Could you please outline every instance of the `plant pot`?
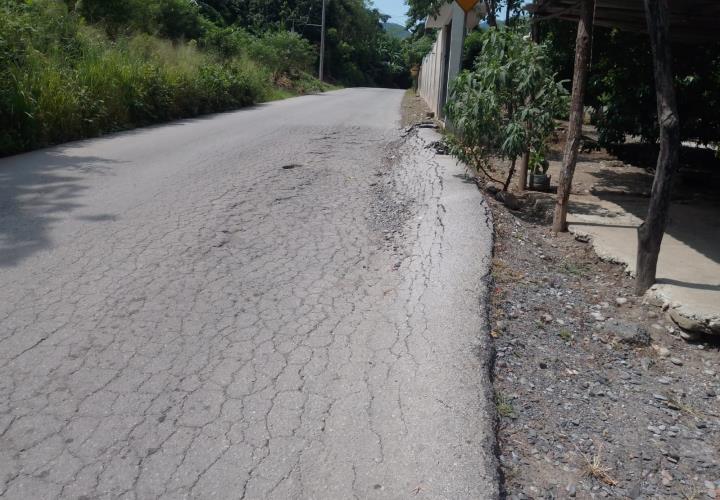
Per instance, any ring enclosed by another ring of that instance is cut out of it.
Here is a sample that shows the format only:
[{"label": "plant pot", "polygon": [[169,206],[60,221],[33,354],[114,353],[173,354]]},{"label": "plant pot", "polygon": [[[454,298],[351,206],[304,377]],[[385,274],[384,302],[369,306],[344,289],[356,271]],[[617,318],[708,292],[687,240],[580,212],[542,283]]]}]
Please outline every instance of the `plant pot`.
[{"label": "plant pot", "polygon": [[545,174],[530,174],[530,188],[538,190],[549,190],[550,186],[550,177]]}]

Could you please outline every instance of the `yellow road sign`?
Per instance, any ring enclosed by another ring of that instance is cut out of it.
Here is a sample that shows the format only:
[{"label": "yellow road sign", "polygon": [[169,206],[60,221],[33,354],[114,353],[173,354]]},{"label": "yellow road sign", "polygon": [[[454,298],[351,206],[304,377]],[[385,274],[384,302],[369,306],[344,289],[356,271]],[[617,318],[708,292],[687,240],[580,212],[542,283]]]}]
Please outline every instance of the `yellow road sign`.
[{"label": "yellow road sign", "polygon": [[467,13],[471,11],[475,6],[478,2],[478,0],[455,0],[460,7]]}]

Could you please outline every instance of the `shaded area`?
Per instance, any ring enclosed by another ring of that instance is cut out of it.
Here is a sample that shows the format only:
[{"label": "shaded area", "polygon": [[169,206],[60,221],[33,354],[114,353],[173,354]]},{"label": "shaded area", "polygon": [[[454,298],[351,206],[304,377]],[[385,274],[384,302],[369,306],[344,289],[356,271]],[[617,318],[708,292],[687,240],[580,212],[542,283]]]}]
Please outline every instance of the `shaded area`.
[{"label": "shaded area", "polygon": [[[121,162],[93,156],[76,156],[69,152],[70,148],[45,150],[6,159],[0,167],[0,267],[12,266],[36,252],[49,247],[50,243],[48,232],[54,222],[61,216],[82,206],[78,200],[88,187],[85,181],[89,174],[104,174],[110,166]],[[92,216],[84,216],[81,220],[94,221],[108,220],[111,216],[104,213]]]},{"label": "shaded area", "polygon": [[[666,233],[716,263],[720,263],[720,205],[706,203],[693,205],[685,204],[675,204],[671,206],[670,217],[666,229]],[[602,200],[606,200],[621,207],[623,211],[630,214],[638,219],[643,220],[647,212],[647,201],[631,197],[601,195],[597,196]],[[597,205],[600,211],[603,206]]]}]

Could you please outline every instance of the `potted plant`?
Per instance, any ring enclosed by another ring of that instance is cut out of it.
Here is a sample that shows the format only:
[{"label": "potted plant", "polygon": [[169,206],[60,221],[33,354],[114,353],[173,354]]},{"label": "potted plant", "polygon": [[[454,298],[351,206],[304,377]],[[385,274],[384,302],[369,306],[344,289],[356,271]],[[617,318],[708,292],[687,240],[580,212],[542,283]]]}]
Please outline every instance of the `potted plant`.
[{"label": "potted plant", "polygon": [[550,178],[547,174],[549,167],[549,163],[542,151],[531,151],[528,167],[530,171],[530,188],[538,190],[549,190],[550,186]]}]

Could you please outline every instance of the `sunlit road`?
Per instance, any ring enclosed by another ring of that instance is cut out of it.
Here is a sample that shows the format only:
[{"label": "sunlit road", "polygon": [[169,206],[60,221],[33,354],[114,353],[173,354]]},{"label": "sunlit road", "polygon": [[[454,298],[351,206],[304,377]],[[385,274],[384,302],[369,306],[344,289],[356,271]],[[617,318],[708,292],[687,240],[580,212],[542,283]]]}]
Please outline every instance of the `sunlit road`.
[{"label": "sunlit road", "polygon": [[413,498],[483,499],[497,496],[485,317],[487,277],[492,241],[489,217],[479,192],[461,176],[463,169],[426,148],[428,131],[405,133],[399,125],[402,90],[353,89],[277,102],[241,111],[138,130],[0,160],[0,494],[11,499],[74,498],[276,498],[280,499]]}]

